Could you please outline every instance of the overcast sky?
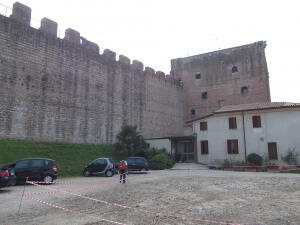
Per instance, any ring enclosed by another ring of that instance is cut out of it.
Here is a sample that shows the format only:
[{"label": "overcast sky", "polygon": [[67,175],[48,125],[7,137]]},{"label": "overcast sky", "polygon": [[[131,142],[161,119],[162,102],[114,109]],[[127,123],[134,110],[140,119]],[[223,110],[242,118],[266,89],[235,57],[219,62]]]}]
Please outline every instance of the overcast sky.
[{"label": "overcast sky", "polygon": [[[300,0],[168,0],[53,0],[19,0],[19,2],[28,6],[32,9],[32,26],[38,28],[42,18],[46,17],[57,22],[60,30],[60,36],[64,37],[64,29],[71,28],[77,30],[85,38],[98,44],[102,51],[107,48],[115,52],[119,55],[124,55],[133,60],[138,60],[158,71],[162,71],[169,75],[170,69],[170,59],[184,57],[252,43],[263,40],[267,41],[266,54],[270,79],[271,101],[300,102],[300,4]],[[0,13],[11,14],[10,9],[6,10],[2,5],[12,8],[14,0],[0,0]]]}]

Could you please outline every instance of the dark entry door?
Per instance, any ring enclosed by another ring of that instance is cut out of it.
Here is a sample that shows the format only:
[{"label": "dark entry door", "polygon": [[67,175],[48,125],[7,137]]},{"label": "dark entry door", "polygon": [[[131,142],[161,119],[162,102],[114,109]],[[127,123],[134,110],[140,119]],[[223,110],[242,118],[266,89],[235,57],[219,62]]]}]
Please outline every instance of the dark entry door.
[{"label": "dark entry door", "polygon": [[28,159],[24,159],[26,160],[21,160],[15,163],[17,165],[14,168],[16,176],[17,176],[17,182],[22,182],[26,181],[27,176],[30,180],[31,169],[30,171],[30,160]]},{"label": "dark entry door", "polygon": [[32,159],[31,161],[30,168],[31,172],[31,176],[30,176],[32,180],[36,180],[35,181],[43,179],[43,173],[45,169],[45,161],[42,159]]},{"label": "dark entry door", "polygon": [[184,142],[184,151],[183,155],[185,163],[186,162],[193,162],[194,160],[194,143],[190,142],[186,142],[185,144]]}]

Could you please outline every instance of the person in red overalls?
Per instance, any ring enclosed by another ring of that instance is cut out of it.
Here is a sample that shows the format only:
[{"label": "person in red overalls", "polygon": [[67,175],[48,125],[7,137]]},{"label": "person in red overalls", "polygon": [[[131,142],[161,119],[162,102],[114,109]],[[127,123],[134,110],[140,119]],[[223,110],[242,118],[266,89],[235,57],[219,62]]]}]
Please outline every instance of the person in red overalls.
[{"label": "person in red overalls", "polygon": [[122,183],[126,183],[126,173],[128,173],[128,170],[127,163],[124,159],[120,161],[118,165],[119,175],[120,173],[120,181],[118,182]]}]

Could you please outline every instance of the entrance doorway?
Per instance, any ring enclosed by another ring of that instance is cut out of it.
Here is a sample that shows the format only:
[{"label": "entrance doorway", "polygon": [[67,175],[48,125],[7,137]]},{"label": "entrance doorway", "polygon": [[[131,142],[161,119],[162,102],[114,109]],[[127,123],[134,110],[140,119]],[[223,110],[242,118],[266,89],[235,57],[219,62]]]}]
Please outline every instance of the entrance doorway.
[{"label": "entrance doorway", "polygon": [[187,163],[193,162],[197,162],[197,151],[194,150],[198,147],[195,146],[196,142],[196,136],[192,135],[193,136],[183,136],[169,137],[169,139],[171,142],[171,149],[172,149],[171,153],[173,156],[176,162],[189,162]]},{"label": "entrance doorway", "polygon": [[188,142],[190,143],[183,143],[184,145],[184,150],[183,157],[185,162],[193,162],[194,160],[194,143]]},{"label": "entrance doorway", "polygon": [[177,153],[181,154],[181,159],[185,162],[194,162],[194,142],[188,141],[181,141],[177,143]]}]

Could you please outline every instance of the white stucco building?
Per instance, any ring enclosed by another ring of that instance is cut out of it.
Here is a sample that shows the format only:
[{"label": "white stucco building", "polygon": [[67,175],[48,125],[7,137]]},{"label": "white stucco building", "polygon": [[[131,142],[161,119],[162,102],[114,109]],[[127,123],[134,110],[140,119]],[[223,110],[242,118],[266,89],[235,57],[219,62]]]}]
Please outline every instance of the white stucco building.
[{"label": "white stucco building", "polygon": [[[222,163],[226,159],[236,162],[239,161],[245,161],[246,157],[251,153],[256,153],[262,156],[268,157],[271,161],[281,164],[285,164],[281,157],[286,154],[289,149],[293,151],[294,147],[296,152],[300,152],[300,103],[269,102],[265,103],[259,103],[225,106],[216,111],[210,115],[187,122],[193,125],[192,127],[195,138],[194,142],[195,154],[195,162],[211,165]],[[300,160],[298,156],[298,163]]]}]

